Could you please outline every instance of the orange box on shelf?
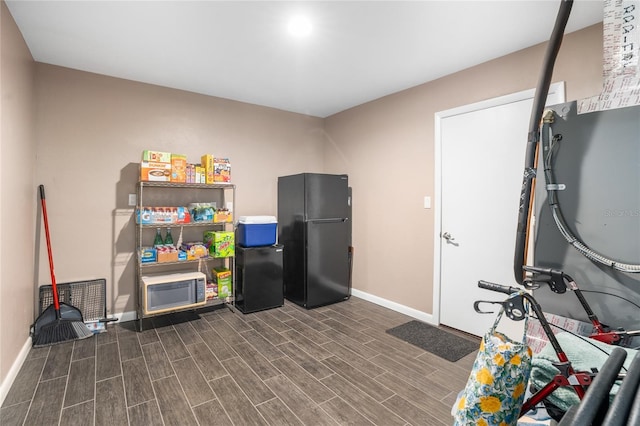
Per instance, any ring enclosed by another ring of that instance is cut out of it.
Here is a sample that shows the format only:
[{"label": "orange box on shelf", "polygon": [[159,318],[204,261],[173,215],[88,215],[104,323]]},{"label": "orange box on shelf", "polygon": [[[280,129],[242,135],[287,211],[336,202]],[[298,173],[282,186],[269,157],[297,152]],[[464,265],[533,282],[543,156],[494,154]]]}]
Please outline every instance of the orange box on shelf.
[{"label": "orange box on shelf", "polygon": [[182,183],[187,182],[187,158],[185,155],[175,154],[171,154],[171,182]]},{"label": "orange box on shelf", "polygon": [[213,222],[216,223],[228,223],[232,222],[233,214],[228,210],[224,209],[220,209],[215,212]]},{"label": "orange box on shelf", "polygon": [[203,167],[205,176],[204,183],[208,184],[212,184],[215,182],[214,177],[215,171],[214,160],[214,156],[210,154],[206,154],[201,156],[201,166]]},{"label": "orange box on shelf", "polygon": [[140,181],[158,181],[169,182],[171,177],[171,163],[150,162],[146,162],[144,161],[140,163]]}]

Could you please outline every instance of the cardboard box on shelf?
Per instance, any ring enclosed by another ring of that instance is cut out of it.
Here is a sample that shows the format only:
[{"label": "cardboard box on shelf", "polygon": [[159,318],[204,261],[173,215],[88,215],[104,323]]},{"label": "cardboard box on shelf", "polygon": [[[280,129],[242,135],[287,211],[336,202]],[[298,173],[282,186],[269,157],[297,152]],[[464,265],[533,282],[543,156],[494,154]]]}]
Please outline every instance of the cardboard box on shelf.
[{"label": "cardboard box on shelf", "polygon": [[235,254],[235,239],[233,231],[213,231],[212,242],[209,248],[209,255],[213,257],[218,258],[233,257]]},{"label": "cardboard box on shelf", "polygon": [[231,178],[231,166],[230,162],[228,158],[214,158],[214,182],[230,182]]},{"label": "cardboard box on shelf", "polygon": [[218,294],[218,288],[217,284],[209,283],[208,284],[207,282],[205,292],[207,302],[208,301],[216,298]]},{"label": "cardboard box on shelf", "polygon": [[220,298],[232,297],[232,287],[231,272],[229,269],[222,267],[217,267],[212,270],[213,278],[213,282],[217,285],[218,295],[219,299]]},{"label": "cardboard box on shelf", "polygon": [[201,156],[201,165],[204,169],[205,181],[204,183],[208,184],[212,184],[215,182],[214,177],[215,170],[214,163],[214,156],[210,154],[206,154]]},{"label": "cardboard box on shelf", "polygon": [[140,262],[143,263],[153,263],[157,262],[157,252],[155,248],[151,247],[142,247],[140,250]]},{"label": "cardboard box on shelf", "polygon": [[171,153],[158,151],[144,150],[142,156],[142,162],[150,162],[171,163]]},{"label": "cardboard box on shelf", "polygon": [[171,178],[171,163],[153,162],[146,162],[144,161],[140,163],[140,181],[158,181],[169,182]]},{"label": "cardboard box on shelf", "polygon": [[205,246],[200,242],[183,242],[180,248],[185,252],[186,252],[187,260],[195,260],[208,257],[208,252]]},{"label": "cardboard box on shelf", "polygon": [[171,182],[180,183],[187,183],[187,158],[185,155],[175,154],[171,154]]},{"label": "cardboard box on shelf", "polygon": [[214,213],[214,217],[213,222],[216,223],[231,223],[233,220],[233,215],[231,211],[224,209],[219,209]]},{"label": "cardboard box on shelf", "polygon": [[175,247],[171,246],[157,246],[157,258],[158,263],[174,262],[178,262],[178,251]]}]

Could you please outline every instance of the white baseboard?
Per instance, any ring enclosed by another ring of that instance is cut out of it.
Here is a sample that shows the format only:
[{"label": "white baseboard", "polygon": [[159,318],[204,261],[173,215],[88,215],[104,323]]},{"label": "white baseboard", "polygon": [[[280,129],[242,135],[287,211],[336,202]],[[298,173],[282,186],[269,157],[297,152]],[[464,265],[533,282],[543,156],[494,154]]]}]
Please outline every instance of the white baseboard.
[{"label": "white baseboard", "polygon": [[2,406],[7,395],[24,362],[26,359],[32,346],[32,340],[29,336],[26,341],[12,365],[8,372],[7,376],[4,379],[0,385],[0,406]]},{"label": "white baseboard", "polygon": [[434,319],[433,315],[417,310],[383,298],[352,288],[351,291],[352,295],[376,304],[404,314],[414,318],[432,325],[438,325]]}]

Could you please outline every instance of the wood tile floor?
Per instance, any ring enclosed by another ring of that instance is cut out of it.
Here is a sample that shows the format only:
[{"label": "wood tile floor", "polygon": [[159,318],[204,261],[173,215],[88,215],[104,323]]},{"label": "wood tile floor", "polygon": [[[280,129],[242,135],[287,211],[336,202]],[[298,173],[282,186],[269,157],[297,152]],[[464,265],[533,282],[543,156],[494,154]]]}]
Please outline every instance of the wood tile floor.
[{"label": "wood tile floor", "polygon": [[412,318],[352,296],[348,301],[312,310],[306,310],[288,302],[281,308],[245,315],[225,307],[185,322],[186,314],[157,318],[148,330],[135,332],[132,323],[115,324],[104,333],[88,339],[31,350],[0,410],[0,425],[271,425],[452,425],[450,410],[459,390],[463,388],[475,357],[475,352],[453,364],[387,334],[385,330],[408,321]]}]

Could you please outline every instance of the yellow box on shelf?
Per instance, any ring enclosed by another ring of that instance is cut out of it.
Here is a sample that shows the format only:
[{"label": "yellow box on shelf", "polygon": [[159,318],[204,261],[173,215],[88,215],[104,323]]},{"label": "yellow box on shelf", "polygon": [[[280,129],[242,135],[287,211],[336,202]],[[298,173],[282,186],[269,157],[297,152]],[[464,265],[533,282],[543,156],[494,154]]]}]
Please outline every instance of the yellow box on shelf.
[{"label": "yellow box on shelf", "polygon": [[204,183],[208,184],[212,184],[215,182],[214,177],[215,172],[214,157],[212,154],[206,154],[201,156],[201,165],[204,169],[205,178]]}]

